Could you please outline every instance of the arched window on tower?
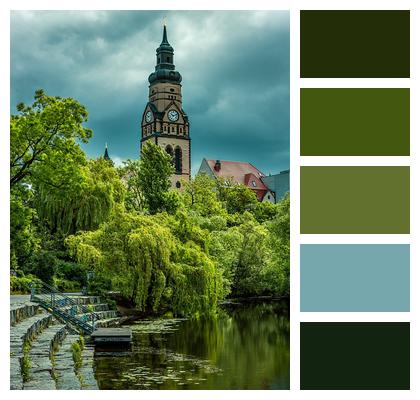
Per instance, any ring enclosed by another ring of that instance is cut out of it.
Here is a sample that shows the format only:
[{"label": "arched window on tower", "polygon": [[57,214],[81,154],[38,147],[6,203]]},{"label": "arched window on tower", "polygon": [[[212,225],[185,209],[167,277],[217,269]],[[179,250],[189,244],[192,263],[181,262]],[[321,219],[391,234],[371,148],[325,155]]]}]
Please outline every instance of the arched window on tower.
[{"label": "arched window on tower", "polygon": [[175,149],[175,171],[177,174],[181,174],[182,172],[182,151],[180,147],[178,145]]}]

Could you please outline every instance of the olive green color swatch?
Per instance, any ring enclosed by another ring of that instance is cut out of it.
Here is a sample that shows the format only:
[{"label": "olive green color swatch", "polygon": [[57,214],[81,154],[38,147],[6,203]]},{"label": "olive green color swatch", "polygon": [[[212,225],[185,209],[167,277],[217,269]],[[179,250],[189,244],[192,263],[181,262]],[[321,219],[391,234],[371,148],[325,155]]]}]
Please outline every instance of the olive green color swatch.
[{"label": "olive green color swatch", "polygon": [[405,322],[305,322],[300,324],[300,387],[304,390],[410,390],[410,324]]},{"label": "olive green color swatch", "polygon": [[361,166],[308,167],[301,167],[300,181],[300,228],[302,234],[410,234],[410,171],[408,166]]},{"label": "olive green color swatch", "polygon": [[410,78],[410,12],[406,10],[303,10],[300,14],[300,74],[302,78]]},{"label": "olive green color swatch", "polygon": [[300,94],[301,113],[300,130],[301,156],[410,156],[410,89],[388,88],[356,88],[322,89],[316,88],[314,89],[301,89]]}]

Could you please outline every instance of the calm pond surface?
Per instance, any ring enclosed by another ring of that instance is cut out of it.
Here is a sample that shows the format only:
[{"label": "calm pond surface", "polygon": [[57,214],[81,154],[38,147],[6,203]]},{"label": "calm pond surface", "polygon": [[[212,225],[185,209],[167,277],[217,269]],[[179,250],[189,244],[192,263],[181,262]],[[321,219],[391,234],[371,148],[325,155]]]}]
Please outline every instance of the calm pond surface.
[{"label": "calm pond surface", "polygon": [[288,304],[281,302],[271,302],[228,307],[222,308],[216,317],[195,320],[167,319],[143,320],[131,326],[133,331],[133,344],[130,352],[95,352],[95,373],[100,389],[289,389],[289,317]]}]

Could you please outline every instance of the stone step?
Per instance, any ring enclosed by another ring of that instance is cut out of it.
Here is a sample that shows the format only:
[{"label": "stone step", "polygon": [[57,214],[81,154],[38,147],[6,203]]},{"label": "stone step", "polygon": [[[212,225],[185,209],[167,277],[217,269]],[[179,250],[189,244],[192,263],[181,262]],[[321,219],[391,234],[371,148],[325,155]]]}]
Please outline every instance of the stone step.
[{"label": "stone step", "polygon": [[96,379],[94,375],[93,365],[94,361],[94,345],[85,344],[85,346],[82,352],[82,365],[78,372],[81,380],[82,389],[89,390],[95,390],[99,389]]},{"label": "stone step", "polygon": [[78,304],[86,305],[93,304],[91,305],[97,304],[101,304],[102,302],[101,297],[99,296],[68,296],[70,297]]},{"label": "stone step", "polygon": [[68,334],[63,341],[59,349],[54,355],[54,367],[56,382],[56,388],[63,390],[74,390],[81,389],[81,384],[75,372],[75,367],[73,359],[72,344],[77,341],[79,337],[78,335]]},{"label": "stone step", "polygon": [[[88,306],[84,305],[76,305],[74,306],[68,306],[62,307],[62,309],[67,311],[71,309],[72,308],[75,310],[76,314],[81,314],[85,312]],[[97,312],[104,311],[108,311],[110,306],[106,303],[99,303],[97,304],[92,304],[92,311]]]},{"label": "stone step", "polygon": [[10,327],[10,345],[11,355],[14,356],[14,355],[18,356],[22,353],[24,344],[28,341],[32,339],[42,331],[46,327],[52,322],[53,318],[51,315],[44,312],[40,313],[26,319],[15,325]]},{"label": "stone step", "polygon": [[20,304],[12,305],[10,311],[10,325],[12,326],[24,320],[37,314],[40,310],[39,305],[35,303],[27,303],[25,304]]},{"label": "stone step", "polygon": [[23,388],[23,380],[21,372],[21,366],[23,355],[23,349],[26,343],[34,338],[53,322],[53,317],[46,313],[41,312],[20,322],[13,326],[11,326],[10,333],[10,388],[14,390]]},{"label": "stone step", "polygon": [[119,326],[120,319],[119,317],[117,318],[102,319],[94,323],[96,328],[103,327],[114,327]]},{"label": "stone step", "polygon": [[[109,310],[105,311],[101,311],[95,312],[95,321],[100,320],[106,319],[117,318],[121,315],[119,311],[117,310]],[[79,314],[76,316],[87,321],[91,321],[91,314],[86,313],[88,314]]]},{"label": "stone step", "polygon": [[64,338],[67,332],[64,324],[58,323],[51,325],[37,336],[33,342],[29,352],[30,365],[29,372],[29,378],[27,382],[24,382],[23,388],[26,390],[46,390],[55,389],[56,386],[53,374],[53,366],[51,360],[51,356],[55,348],[57,348]]}]

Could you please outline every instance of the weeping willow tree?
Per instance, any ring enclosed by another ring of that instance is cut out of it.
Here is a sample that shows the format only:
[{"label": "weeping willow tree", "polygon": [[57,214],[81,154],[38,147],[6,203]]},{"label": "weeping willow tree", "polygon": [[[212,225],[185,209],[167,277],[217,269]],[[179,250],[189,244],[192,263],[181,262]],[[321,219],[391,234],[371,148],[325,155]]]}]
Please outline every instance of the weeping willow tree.
[{"label": "weeping willow tree", "polygon": [[38,183],[36,190],[36,204],[39,217],[44,221],[53,232],[59,232],[66,235],[82,230],[92,230],[98,228],[101,223],[107,220],[116,204],[123,202],[125,189],[114,167],[107,160],[99,159],[90,161],[79,167],[77,171],[73,171],[74,176],[65,187],[57,187],[42,182]]},{"label": "weeping willow tree", "polygon": [[127,213],[123,208],[118,206],[114,211],[111,219],[94,232],[84,232],[68,237],[66,241],[72,255],[80,263],[94,269],[96,276],[111,280],[112,289],[118,291],[133,302],[136,307],[143,311],[161,312],[170,310],[176,315],[197,315],[207,313],[215,310],[220,294],[220,278],[212,261],[199,246],[192,242],[182,243],[163,222],[165,219],[158,216],[150,216]]}]

